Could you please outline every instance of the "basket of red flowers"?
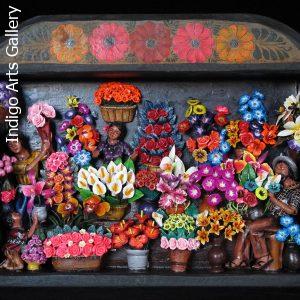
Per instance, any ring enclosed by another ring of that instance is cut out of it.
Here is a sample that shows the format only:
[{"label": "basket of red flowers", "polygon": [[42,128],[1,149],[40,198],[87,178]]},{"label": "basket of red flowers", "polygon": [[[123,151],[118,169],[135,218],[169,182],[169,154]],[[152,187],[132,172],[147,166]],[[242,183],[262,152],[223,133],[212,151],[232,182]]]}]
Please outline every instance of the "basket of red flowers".
[{"label": "basket of red flowers", "polygon": [[149,264],[148,260],[149,250],[149,244],[151,240],[154,240],[159,237],[160,233],[158,226],[156,226],[154,221],[148,216],[142,212],[135,214],[135,219],[122,220],[121,222],[117,223],[111,225],[110,230],[112,233],[112,248],[119,249],[127,245],[129,247],[126,249],[128,268],[131,270],[136,271],[143,270],[147,269]]},{"label": "basket of red flowers", "polygon": [[100,110],[102,117],[105,122],[132,122],[133,118],[134,118],[137,106],[136,104],[140,103],[141,99],[141,93],[139,89],[133,85],[119,82],[110,82],[101,84],[95,93],[94,102],[100,106]]}]

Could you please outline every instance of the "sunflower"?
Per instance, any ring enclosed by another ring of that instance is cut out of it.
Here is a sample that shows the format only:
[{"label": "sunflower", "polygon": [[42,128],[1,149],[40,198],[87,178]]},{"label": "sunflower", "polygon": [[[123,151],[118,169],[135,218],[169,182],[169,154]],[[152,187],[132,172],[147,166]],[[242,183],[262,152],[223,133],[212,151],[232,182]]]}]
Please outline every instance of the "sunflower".
[{"label": "sunflower", "polygon": [[207,152],[205,150],[201,149],[197,149],[195,150],[194,150],[192,154],[195,160],[196,161],[200,163],[203,163],[207,161]]}]

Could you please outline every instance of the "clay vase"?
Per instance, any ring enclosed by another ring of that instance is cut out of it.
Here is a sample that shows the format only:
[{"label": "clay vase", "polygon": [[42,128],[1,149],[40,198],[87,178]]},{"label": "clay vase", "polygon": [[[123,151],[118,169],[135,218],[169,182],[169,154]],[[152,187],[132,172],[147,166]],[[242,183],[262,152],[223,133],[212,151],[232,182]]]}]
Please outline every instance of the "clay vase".
[{"label": "clay vase", "polygon": [[182,250],[176,249],[170,251],[170,257],[171,269],[172,271],[177,273],[186,271],[188,262],[191,254],[191,251],[187,250]]},{"label": "clay vase", "polygon": [[283,253],[283,265],[284,269],[290,272],[294,272],[300,269],[300,251],[299,246],[292,242],[288,243],[286,243]]},{"label": "clay vase", "polygon": [[126,203],[127,204],[123,204],[111,206],[111,208],[105,215],[101,217],[101,219],[111,221],[119,221],[124,217],[126,213],[128,208],[128,204]]},{"label": "clay vase", "polygon": [[224,271],[224,266],[227,260],[227,257],[226,252],[223,245],[224,243],[223,237],[217,237],[217,236],[213,238],[212,242],[212,246],[210,250],[208,252],[208,260],[210,267],[210,272],[215,273],[220,273]]}]

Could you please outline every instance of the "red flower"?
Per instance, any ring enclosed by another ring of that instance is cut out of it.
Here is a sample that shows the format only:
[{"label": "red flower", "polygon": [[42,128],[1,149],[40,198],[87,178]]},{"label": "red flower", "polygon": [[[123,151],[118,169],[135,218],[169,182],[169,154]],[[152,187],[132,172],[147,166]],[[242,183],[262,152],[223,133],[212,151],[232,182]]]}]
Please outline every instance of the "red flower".
[{"label": "red flower", "polygon": [[157,109],[151,109],[153,110],[149,110],[147,113],[147,118],[152,120],[157,121],[159,118],[160,117]]},{"label": "red flower", "polygon": [[172,137],[167,137],[168,143],[169,145],[173,145],[174,143],[174,141]]},{"label": "red flower", "polygon": [[226,116],[226,114],[222,113],[217,113],[214,117],[214,119],[217,125],[221,126],[225,126],[228,122],[228,120]]},{"label": "red flower", "polygon": [[219,105],[215,107],[216,112],[218,113],[225,114],[229,114],[229,109],[225,106]]},{"label": "red flower", "polygon": [[198,137],[197,140],[198,148],[201,149],[205,149],[207,147],[210,140],[210,136],[201,136],[203,137]]},{"label": "red flower", "polygon": [[184,133],[188,131],[191,127],[190,122],[188,120],[185,120],[181,121],[178,125],[178,129],[180,133]]},{"label": "red flower", "polygon": [[263,125],[263,129],[262,134],[264,143],[267,144],[273,145],[277,142],[276,141],[278,130],[278,126],[276,125],[270,125],[266,123]]},{"label": "red flower", "polygon": [[172,126],[168,123],[166,123],[163,125],[163,129],[166,133],[170,133],[172,130]]},{"label": "red flower", "polygon": [[160,233],[158,228],[156,227],[147,226],[145,230],[145,235],[150,239],[155,239],[159,236],[159,232]]},{"label": "red flower", "polygon": [[154,166],[158,166],[159,165],[161,161],[161,157],[159,156],[152,156],[150,159],[150,164]]},{"label": "red flower", "polygon": [[139,141],[139,146],[142,147],[144,146],[147,141],[147,139],[143,137],[143,139],[142,137]]},{"label": "red flower", "polygon": [[158,109],[158,113],[160,117],[162,117],[166,118],[168,115],[168,114],[164,109],[160,109],[159,111]]},{"label": "red flower", "polygon": [[7,204],[13,200],[14,200],[16,194],[16,190],[14,189],[13,189],[6,191],[2,191],[1,194],[1,200],[2,202]]},{"label": "red flower", "polygon": [[145,153],[141,153],[140,158],[140,162],[143,164],[147,164],[149,162],[150,156],[149,155]]},{"label": "red flower", "polygon": [[189,151],[190,152],[192,153],[196,148],[197,147],[197,143],[196,140],[195,140],[191,138],[189,138],[186,142],[186,146]]},{"label": "red flower", "polygon": [[212,30],[204,27],[201,23],[193,22],[194,23],[189,23],[184,26],[179,27],[173,39],[173,50],[181,60],[187,61],[191,63],[202,62],[207,61],[212,54],[214,42],[212,34]]},{"label": "red flower", "polygon": [[149,216],[142,211],[139,213],[137,213],[134,215],[137,220],[138,220],[139,224],[144,224],[147,219],[148,221],[149,217]]},{"label": "red flower", "polygon": [[79,128],[83,126],[84,120],[82,116],[78,115],[76,115],[71,121],[71,125],[75,126],[75,127]]},{"label": "red flower", "polygon": [[247,150],[248,151],[253,154],[253,155],[257,157],[261,155],[261,153],[265,148],[266,147],[265,143],[261,142],[259,139],[255,139],[252,143],[248,145]]},{"label": "red flower", "polygon": [[148,237],[146,235],[142,234],[143,235],[137,235],[139,236],[130,238],[129,243],[130,246],[136,249],[141,249],[146,245],[148,241]]},{"label": "red flower", "polygon": [[153,126],[154,125],[150,124],[146,126],[145,129],[145,133],[148,135],[153,133]]},{"label": "red flower", "polygon": [[239,130],[242,132],[249,131],[249,122],[245,121],[239,121],[238,124]]},{"label": "red flower", "polygon": [[125,27],[120,25],[116,23],[105,23],[100,25],[93,30],[89,40],[91,52],[99,61],[109,62],[113,62],[118,61],[123,59],[129,47],[129,35]]},{"label": "red flower", "polygon": [[248,146],[252,143],[253,143],[254,139],[254,137],[252,133],[250,132],[245,131],[245,132],[240,133],[239,138],[241,142],[243,145],[243,146],[247,147]]},{"label": "red flower", "polygon": [[161,133],[162,131],[162,125],[156,124],[155,124],[153,128],[154,135],[155,133],[158,137]]},{"label": "red flower", "polygon": [[170,31],[163,23],[147,21],[143,24],[135,26],[135,30],[130,36],[130,42],[131,49],[140,60],[147,63],[157,63],[162,61],[170,55],[171,40],[170,35]]},{"label": "red flower", "polygon": [[245,189],[244,191],[244,195],[243,199],[244,203],[251,207],[255,207],[258,203],[257,199],[255,195],[256,194],[254,194],[249,191]]},{"label": "red flower", "polygon": [[148,151],[150,151],[156,149],[157,144],[155,140],[154,139],[150,139],[146,142],[145,147]]},{"label": "red flower", "polygon": [[166,138],[160,138],[158,141],[158,148],[162,150],[166,150],[169,146],[168,139]]}]

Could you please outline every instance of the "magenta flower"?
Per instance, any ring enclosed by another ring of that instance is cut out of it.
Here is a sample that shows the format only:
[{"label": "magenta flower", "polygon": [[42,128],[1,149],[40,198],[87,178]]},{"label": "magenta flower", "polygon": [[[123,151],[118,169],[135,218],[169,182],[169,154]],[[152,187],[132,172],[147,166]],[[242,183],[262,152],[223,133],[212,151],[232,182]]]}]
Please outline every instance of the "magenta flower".
[{"label": "magenta flower", "polygon": [[186,200],[187,193],[183,189],[179,188],[177,189],[173,192],[171,192],[171,194],[174,198],[173,200],[175,204],[183,204]]},{"label": "magenta flower", "polygon": [[234,179],[230,184],[231,187],[236,188],[238,187],[238,184]]},{"label": "magenta flower", "polygon": [[227,188],[225,192],[225,198],[229,201],[235,201],[238,197],[238,193],[236,188]]},{"label": "magenta flower", "polygon": [[201,188],[200,190],[199,186],[195,185],[189,185],[187,189],[187,192],[190,198],[195,199],[196,199],[200,198],[201,194]]},{"label": "magenta flower", "polygon": [[75,155],[78,152],[82,150],[82,146],[80,142],[78,141],[80,140],[73,140],[68,143],[67,148],[68,153],[73,154],[71,155]]},{"label": "magenta flower", "polygon": [[159,203],[159,207],[164,208],[162,209],[167,209],[171,207],[173,204],[173,197],[171,195],[166,193],[167,194],[163,194],[160,198]]},{"label": "magenta flower", "polygon": [[210,177],[205,178],[202,183],[202,185],[204,189],[204,190],[209,192],[212,191],[216,188],[216,179],[215,181],[214,177],[210,176]]},{"label": "magenta flower", "polygon": [[200,172],[199,171],[195,171],[197,172],[192,173],[189,178],[190,183],[197,183],[201,180],[202,176]]},{"label": "magenta flower", "polygon": [[220,191],[225,192],[228,186],[228,182],[224,179],[217,179],[217,187]]},{"label": "magenta flower", "polygon": [[81,114],[86,115],[90,113],[90,109],[89,109],[88,105],[87,105],[83,103],[79,103],[78,105],[78,109]]},{"label": "magenta flower", "polygon": [[222,171],[222,176],[225,180],[229,181],[233,181],[234,177],[234,175],[232,171],[228,169],[226,169]]},{"label": "magenta flower", "polygon": [[208,176],[212,175],[212,167],[210,165],[207,164],[199,166],[199,174],[202,176]]},{"label": "magenta flower", "polygon": [[215,178],[220,178],[222,174],[222,170],[220,166],[215,166],[213,167],[212,176]]},{"label": "magenta flower", "polygon": [[222,200],[221,196],[219,194],[215,193],[210,195],[209,194],[207,201],[208,205],[213,206],[217,206]]},{"label": "magenta flower", "polygon": [[70,122],[66,120],[64,120],[59,126],[59,131],[64,132],[62,131],[66,131],[66,129],[70,126]]}]

